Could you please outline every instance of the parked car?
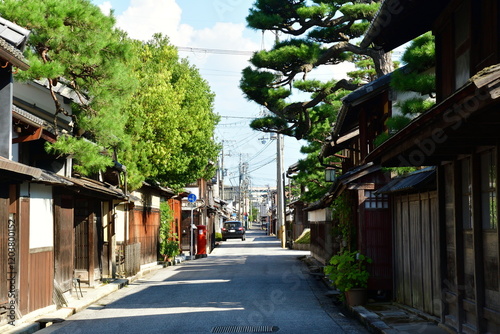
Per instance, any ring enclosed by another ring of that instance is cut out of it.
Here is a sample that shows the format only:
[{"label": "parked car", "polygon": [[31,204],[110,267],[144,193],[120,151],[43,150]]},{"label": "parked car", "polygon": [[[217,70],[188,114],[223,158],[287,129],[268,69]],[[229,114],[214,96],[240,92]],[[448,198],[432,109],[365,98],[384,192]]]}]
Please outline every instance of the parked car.
[{"label": "parked car", "polygon": [[226,221],[223,226],[222,229],[222,240],[225,241],[230,238],[241,238],[243,242],[245,239],[245,228],[243,227],[243,223],[239,221]]}]

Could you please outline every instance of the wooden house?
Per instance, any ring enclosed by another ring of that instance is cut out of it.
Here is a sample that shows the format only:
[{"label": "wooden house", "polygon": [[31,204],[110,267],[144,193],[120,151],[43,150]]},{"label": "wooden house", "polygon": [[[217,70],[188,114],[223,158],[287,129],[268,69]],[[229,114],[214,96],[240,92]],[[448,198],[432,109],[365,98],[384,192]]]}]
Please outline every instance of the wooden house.
[{"label": "wooden house", "polygon": [[[376,45],[385,51],[389,51],[428,31],[432,31],[436,41],[436,90],[437,104],[412,122],[370,153],[364,160],[385,166],[436,166],[437,180],[437,191],[435,200],[438,204],[430,226],[437,235],[439,248],[433,258],[439,269],[439,278],[434,273],[431,278],[438,282],[433,286],[438,289],[432,302],[438,304],[441,322],[449,329],[461,333],[500,333],[500,236],[498,226],[498,176],[500,101],[499,97],[500,59],[499,37],[500,27],[498,1],[492,0],[391,1],[387,0],[383,4],[361,45]],[[420,279],[416,273],[420,268],[408,266],[406,270],[408,279]],[[426,205],[424,200],[417,199],[408,205]],[[413,262],[419,253],[403,259],[404,262]],[[411,284],[425,284],[422,280]],[[420,242],[429,242],[423,237]]]},{"label": "wooden house", "polygon": [[440,296],[441,290],[439,278],[440,274],[440,263],[439,259],[440,239],[438,215],[438,198],[436,188],[436,171],[434,167],[428,167],[403,176],[396,177],[376,192],[389,196],[392,211],[393,269],[393,299],[398,302],[407,305],[431,315],[439,317],[441,312]]},{"label": "wooden house", "polygon": [[[386,131],[384,120],[392,114],[392,103],[389,98],[390,94],[389,84],[391,75],[388,74],[354,91],[343,99],[343,104],[328,142],[323,146],[320,156],[320,160],[330,156],[335,156],[341,159],[340,172],[323,200],[323,206],[330,206],[334,212],[349,210],[340,214],[344,216],[354,228],[355,235],[339,237],[333,241],[334,253],[344,247],[351,247],[372,258],[373,262],[369,267],[370,274],[369,289],[382,291],[389,293],[392,289],[392,271],[391,216],[387,196],[375,193],[379,188],[387,183],[390,176],[378,166],[371,163],[364,163],[364,159],[375,147],[374,142],[378,135]],[[338,226],[340,222],[337,214],[333,214],[332,228]],[[337,199],[342,199],[344,204],[332,203]],[[311,221],[311,237],[313,232],[313,226]],[[336,164],[331,168],[340,168]]]},{"label": "wooden house", "polygon": [[[127,198],[121,189],[97,180],[72,175],[72,160],[67,157],[55,157],[45,152],[44,143],[53,142],[57,139],[53,113],[54,105],[46,85],[41,80],[22,84],[13,81],[12,75],[13,67],[23,71],[28,66],[20,51],[24,45],[29,32],[0,18],[0,60],[6,62],[0,68],[2,84],[0,92],[0,215],[2,223],[0,231],[0,262],[10,264],[0,269],[0,323],[10,322],[31,312],[41,312],[48,308],[55,308],[54,299],[60,307],[64,302],[65,296],[71,292],[74,277],[92,286],[113,269],[115,260],[109,242],[114,231],[115,219],[113,201],[123,201]],[[73,95],[64,85],[58,85],[55,93],[65,106],[69,108]],[[57,120],[58,131],[71,131],[70,119],[60,113]]]},{"label": "wooden house", "polygon": [[327,196],[326,198],[310,205],[303,210],[307,213],[307,219],[309,223],[310,233],[310,248],[311,256],[324,265],[328,264],[331,257],[337,253],[340,249],[340,243],[332,237],[333,222],[332,219],[332,211],[330,207],[331,201]]},{"label": "wooden house", "polygon": [[127,259],[127,254],[125,254],[125,262],[133,261],[136,264],[125,270],[132,274],[136,274],[141,268],[157,264],[158,258],[158,241],[161,214],[160,207],[160,202],[167,200],[173,197],[175,193],[169,189],[161,186],[144,183],[142,187],[131,194],[135,199],[132,204],[130,210],[131,214],[129,220],[129,236],[126,242],[128,247],[138,247],[135,253],[129,252],[129,259]]}]

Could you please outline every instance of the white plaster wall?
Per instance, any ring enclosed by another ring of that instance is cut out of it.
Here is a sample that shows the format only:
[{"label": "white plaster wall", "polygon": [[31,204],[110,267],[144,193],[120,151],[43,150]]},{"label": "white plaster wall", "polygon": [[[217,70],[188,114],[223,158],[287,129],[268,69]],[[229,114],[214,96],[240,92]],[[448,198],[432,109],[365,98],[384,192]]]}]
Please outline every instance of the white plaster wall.
[{"label": "white plaster wall", "polygon": [[152,209],[153,208],[159,209],[160,205],[161,199],[159,195],[153,191],[143,190],[145,189],[141,189],[134,191],[130,194],[139,199],[133,202],[137,206],[145,206],[144,200],[147,196],[151,202],[150,204]]},{"label": "white plaster wall", "polygon": [[125,206],[122,204],[115,206],[115,234],[116,242],[125,242],[128,237],[128,229],[127,218],[128,212],[125,211]]},{"label": "white plaster wall", "polygon": [[310,211],[308,213],[308,220],[311,222],[322,222],[326,221],[327,215],[326,209],[318,209],[320,210]]},{"label": "white plaster wall", "polygon": [[[49,92],[48,88],[34,82],[24,83],[18,82],[14,82],[14,96],[30,104],[35,105],[39,108],[48,112],[51,114],[54,114],[55,110],[54,102]],[[66,110],[71,110],[71,105],[67,103],[61,98],[59,100],[62,102],[63,106]],[[71,121],[70,117],[60,114],[59,118],[66,120],[67,123]],[[48,116],[42,117],[44,115],[40,114],[36,116],[49,120],[51,119],[46,117]]]},{"label": "white plaster wall", "polygon": [[41,184],[29,184],[30,206],[30,226],[29,233],[30,237],[29,242],[30,249],[45,247],[54,247],[54,242],[53,238],[54,230],[52,187]]}]

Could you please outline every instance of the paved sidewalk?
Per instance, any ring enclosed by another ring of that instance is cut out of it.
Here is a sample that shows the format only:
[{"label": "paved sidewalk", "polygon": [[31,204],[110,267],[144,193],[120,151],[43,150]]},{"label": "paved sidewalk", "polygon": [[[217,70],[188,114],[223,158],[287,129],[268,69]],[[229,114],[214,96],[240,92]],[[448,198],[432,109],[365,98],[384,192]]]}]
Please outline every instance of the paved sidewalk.
[{"label": "paved sidewalk", "polygon": [[[134,276],[120,279],[116,279],[107,283],[103,283],[95,287],[90,288],[84,287],[81,288],[83,297],[80,295],[80,291],[75,289],[72,293],[71,297],[69,297],[67,306],[57,309],[53,306],[40,311],[31,313],[17,320],[15,326],[7,325],[0,326],[0,333],[5,334],[30,334],[42,329],[44,319],[58,321],[62,321],[72,315],[83,310],[102,298],[120,289],[150,273],[163,268],[163,265],[153,265],[146,268]],[[48,326],[52,321],[48,321]]]},{"label": "paved sidewalk", "polygon": [[368,303],[364,306],[349,307],[344,305],[337,299],[339,294],[337,290],[331,288],[327,279],[322,272],[322,265],[310,256],[302,260],[308,265],[311,275],[318,280],[322,280],[325,286],[325,295],[332,297],[332,303],[334,303],[345,313],[355,318],[368,329],[371,333],[388,334],[410,334],[414,333],[437,334],[449,334],[451,333],[439,325],[439,319],[414,309],[401,304],[388,302],[384,303]]},{"label": "paved sidewalk", "polygon": [[377,333],[388,334],[416,333],[437,334],[448,334],[451,333],[439,325],[439,319],[428,315],[411,308],[395,303],[369,303],[364,306],[356,306],[352,308],[352,311],[361,323],[363,323],[367,328],[371,329]]}]

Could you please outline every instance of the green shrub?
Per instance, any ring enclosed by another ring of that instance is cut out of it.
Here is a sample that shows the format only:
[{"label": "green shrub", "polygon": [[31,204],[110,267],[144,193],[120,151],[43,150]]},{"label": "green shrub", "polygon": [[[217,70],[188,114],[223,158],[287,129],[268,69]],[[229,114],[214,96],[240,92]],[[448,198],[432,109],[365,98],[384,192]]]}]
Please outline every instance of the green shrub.
[{"label": "green shrub", "polygon": [[351,290],[353,288],[366,288],[369,277],[369,273],[366,268],[367,264],[373,262],[370,258],[356,251],[350,252],[345,250],[330,258],[330,265],[325,267],[325,272],[334,285],[339,291],[344,292]]}]

